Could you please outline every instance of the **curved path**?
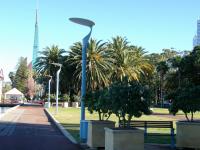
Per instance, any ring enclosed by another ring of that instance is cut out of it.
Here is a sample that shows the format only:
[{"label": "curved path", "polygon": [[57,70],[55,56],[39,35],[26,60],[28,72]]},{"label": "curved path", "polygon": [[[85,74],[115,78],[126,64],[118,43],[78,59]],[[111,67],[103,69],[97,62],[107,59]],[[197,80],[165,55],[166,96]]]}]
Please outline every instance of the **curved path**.
[{"label": "curved path", "polygon": [[45,113],[43,108],[40,106],[21,106],[16,109],[7,113],[5,116],[0,119],[0,150],[80,150],[81,148],[77,145],[74,144],[63,136],[59,130],[49,121]]}]

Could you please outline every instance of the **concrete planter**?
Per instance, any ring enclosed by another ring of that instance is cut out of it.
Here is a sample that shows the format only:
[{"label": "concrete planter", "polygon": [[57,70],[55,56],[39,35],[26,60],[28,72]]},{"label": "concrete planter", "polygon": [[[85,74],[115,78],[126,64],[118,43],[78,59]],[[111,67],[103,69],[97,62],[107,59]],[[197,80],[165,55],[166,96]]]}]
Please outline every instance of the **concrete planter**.
[{"label": "concrete planter", "polygon": [[69,106],[69,102],[64,102],[63,105],[64,108],[68,108]]},{"label": "concrete planter", "polygon": [[89,147],[96,148],[101,147],[105,147],[105,132],[104,128],[106,127],[110,128],[114,128],[115,126],[115,122],[111,121],[88,121],[88,129],[87,144]]},{"label": "concrete planter", "polygon": [[176,146],[182,148],[189,148],[200,149],[200,132],[199,134],[200,128],[200,122],[177,122],[177,127],[176,142]]},{"label": "concrete planter", "polygon": [[79,102],[72,102],[72,107],[78,108],[79,106]]},{"label": "concrete planter", "polygon": [[45,102],[44,107],[46,108],[50,108],[51,107],[51,103],[49,102]]},{"label": "concrete planter", "polygon": [[122,129],[118,128],[114,129],[105,128],[105,150],[144,150],[144,131],[139,129]]}]

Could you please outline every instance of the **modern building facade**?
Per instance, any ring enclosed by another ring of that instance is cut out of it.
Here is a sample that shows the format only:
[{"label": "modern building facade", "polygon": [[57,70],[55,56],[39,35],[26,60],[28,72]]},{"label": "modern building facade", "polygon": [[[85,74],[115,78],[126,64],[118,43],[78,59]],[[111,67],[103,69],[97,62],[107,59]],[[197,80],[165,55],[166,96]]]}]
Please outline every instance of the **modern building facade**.
[{"label": "modern building facade", "polygon": [[194,36],[193,41],[193,47],[200,45],[200,17],[197,21],[197,34]]},{"label": "modern building facade", "polygon": [[34,65],[36,61],[38,55],[39,49],[39,35],[38,31],[39,33],[38,28],[38,9],[36,9],[36,18],[35,25],[34,40],[33,49],[32,62],[32,66],[34,69]]}]

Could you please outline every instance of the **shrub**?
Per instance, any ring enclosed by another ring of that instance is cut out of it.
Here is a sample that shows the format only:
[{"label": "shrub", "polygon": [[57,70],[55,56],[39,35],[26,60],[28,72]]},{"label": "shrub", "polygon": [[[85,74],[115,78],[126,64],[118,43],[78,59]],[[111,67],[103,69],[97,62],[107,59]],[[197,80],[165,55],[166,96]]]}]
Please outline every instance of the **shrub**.
[{"label": "shrub", "polygon": [[110,90],[109,88],[109,93],[111,100],[111,106],[112,104],[111,111],[118,117],[119,121],[119,122],[123,122],[123,126],[125,127],[125,123],[127,123],[129,127],[132,117],[141,117],[143,113],[144,114],[150,114],[150,110],[148,104],[149,98],[150,96],[148,88],[145,86],[136,81],[130,82],[125,78],[124,77],[123,81],[117,82],[111,85]]},{"label": "shrub", "polygon": [[56,102],[56,95],[55,94],[51,94],[50,97],[50,102]]},{"label": "shrub", "polygon": [[67,94],[63,94],[63,96],[61,98],[62,101],[65,102],[69,102],[70,100],[70,96]]},{"label": "shrub", "polygon": [[111,107],[112,107],[111,105],[109,93],[107,88],[105,88],[101,90],[92,91],[94,92],[89,92],[86,96],[86,106],[88,107],[88,111],[92,114],[95,110],[98,114],[99,118],[99,120],[108,120],[111,114],[112,114]]},{"label": "shrub", "polygon": [[[188,87],[180,88],[170,95],[172,99],[173,99],[172,104],[170,108],[170,112],[176,115],[176,112],[177,114],[179,110],[182,110],[184,113],[187,120],[192,122],[194,118],[194,113],[198,111],[200,111],[200,86],[186,86]],[[188,113],[191,114],[191,118],[189,118]]]},{"label": "shrub", "polygon": [[79,96],[75,94],[71,95],[70,96],[70,102],[80,102],[80,96]]}]

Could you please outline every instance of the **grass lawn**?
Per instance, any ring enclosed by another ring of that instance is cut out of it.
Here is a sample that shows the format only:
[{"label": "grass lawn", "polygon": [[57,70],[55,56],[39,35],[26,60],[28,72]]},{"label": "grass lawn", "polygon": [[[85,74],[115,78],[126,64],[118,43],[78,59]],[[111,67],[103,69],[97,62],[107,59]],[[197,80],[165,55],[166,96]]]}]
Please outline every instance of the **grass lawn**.
[{"label": "grass lawn", "polygon": [[[165,114],[169,114],[169,110],[165,108],[153,108],[153,112],[156,113]],[[200,112],[196,112],[194,115],[194,119],[198,119],[199,121],[200,117]],[[183,115],[184,117],[184,113],[181,111],[180,111],[176,114],[177,116],[180,115],[180,116]],[[188,117],[191,117],[190,113],[189,115],[188,113]]]},{"label": "grass lawn", "polygon": [[[77,141],[80,142],[79,136],[80,114],[80,108],[59,108],[59,110],[57,114],[55,114],[55,108],[50,108],[49,110],[58,121],[63,125],[66,130],[68,130]],[[170,136],[162,136],[162,134],[170,133],[170,129],[148,129],[148,133],[150,133],[150,136],[147,136],[146,140],[145,138],[145,142],[150,143],[170,144]],[[169,120],[168,118],[151,115],[149,116],[143,115],[142,117],[138,118],[134,118],[132,119],[139,120],[155,120],[164,121]],[[86,110],[86,120],[98,120],[98,115],[97,113],[91,114]],[[154,112],[161,113],[167,113],[168,111],[169,110],[165,109],[154,108]],[[112,115],[110,118],[110,120],[118,122],[117,117],[114,116],[116,115]],[[155,132],[160,134],[160,136],[151,136],[151,132],[152,133],[156,133]],[[174,123],[175,125],[175,120]]]},{"label": "grass lawn", "polygon": [[[80,108],[59,108],[58,114],[55,114],[55,107],[51,108],[49,110],[58,121],[63,125],[65,129],[69,131],[74,138],[79,142],[80,142],[79,136],[80,122]],[[170,136],[164,136],[161,134],[166,134],[166,133],[170,134],[170,129],[148,129],[149,136],[146,137],[144,142],[149,143],[169,144],[170,144]],[[169,118],[163,117],[162,116],[150,115],[149,116],[143,115],[142,117],[138,118],[134,118],[132,119],[139,120],[149,120],[165,121],[169,120]],[[86,110],[86,120],[98,120],[98,115],[97,113],[91,114]],[[165,114],[169,114],[168,109],[158,108],[153,108],[153,112],[156,113]],[[111,115],[110,119],[109,120],[115,121],[117,124],[118,120],[117,117],[114,116],[116,115]],[[170,120],[173,120],[175,131],[176,133],[176,119],[172,118],[170,118]],[[195,113],[195,119],[200,119],[200,113]],[[161,135],[159,136],[151,136],[151,133],[158,133]],[[179,116],[184,116],[183,112],[179,112],[178,115]]]}]

